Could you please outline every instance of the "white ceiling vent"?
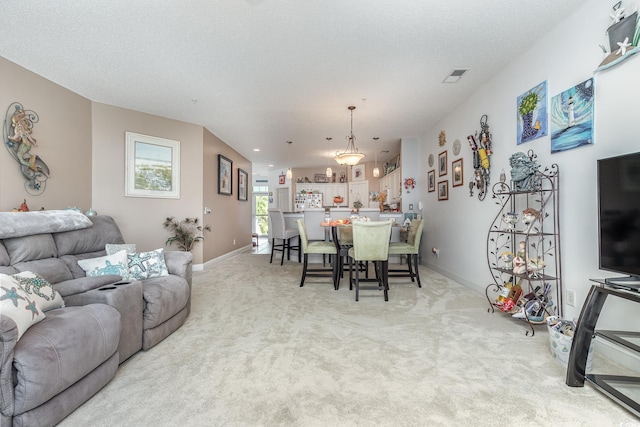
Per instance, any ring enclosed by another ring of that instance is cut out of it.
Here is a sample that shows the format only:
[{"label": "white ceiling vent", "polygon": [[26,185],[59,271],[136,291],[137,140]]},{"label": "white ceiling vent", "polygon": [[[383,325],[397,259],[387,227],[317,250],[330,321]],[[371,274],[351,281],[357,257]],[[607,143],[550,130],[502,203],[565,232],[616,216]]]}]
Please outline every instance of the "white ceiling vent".
[{"label": "white ceiling vent", "polygon": [[461,78],[469,69],[454,69],[443,81],[443,83],[454,83],[458,82]]}]

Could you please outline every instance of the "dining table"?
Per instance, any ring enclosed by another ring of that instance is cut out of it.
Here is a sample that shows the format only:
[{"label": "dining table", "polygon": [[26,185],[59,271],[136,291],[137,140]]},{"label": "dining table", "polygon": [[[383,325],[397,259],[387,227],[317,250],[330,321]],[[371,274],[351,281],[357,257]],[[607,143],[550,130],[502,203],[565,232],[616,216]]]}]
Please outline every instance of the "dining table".
[{"label": "dining table", "polygon": [[[327,230],[327,232],[330,236],[330,240],[334,242],[338,256],[332,262],[338,262],[337,269],[336,289],[339,289],[340,279],[342,278],[344,269],[344,262],[343,257],[348,256],[348,251],[352,246],[352,242],[348,240],[340,242],[340,229],[350,229],[352,226],[352,220],[348,220],[330,221],[321,222],[321,226]],[[392,230],[396,229],[400,233],[392,233],[391,236],[390,241],[400,241],[402,233],[401,231],[402,227],[394,221],[392,225]],[[365,280],[373,280],[368,278],[368,265],[366,266],[360,266],[357,268],[363,268],[365,275]]]}]

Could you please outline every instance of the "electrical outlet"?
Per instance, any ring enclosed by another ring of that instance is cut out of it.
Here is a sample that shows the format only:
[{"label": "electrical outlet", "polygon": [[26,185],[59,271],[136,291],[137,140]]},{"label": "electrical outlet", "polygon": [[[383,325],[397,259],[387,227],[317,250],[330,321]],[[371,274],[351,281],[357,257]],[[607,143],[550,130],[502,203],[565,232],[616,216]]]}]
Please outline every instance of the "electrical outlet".
[{"label": "electrical outlet", "polygon": [[236,241],[237,240],[233,239],[233,245],[236,245]]},{"label": "electrical outlet", "polygon": [[575,307],[576,301],[576,295],[574,290],[567,290],[566,298],[567,300],[566,302],[568,306]]}]

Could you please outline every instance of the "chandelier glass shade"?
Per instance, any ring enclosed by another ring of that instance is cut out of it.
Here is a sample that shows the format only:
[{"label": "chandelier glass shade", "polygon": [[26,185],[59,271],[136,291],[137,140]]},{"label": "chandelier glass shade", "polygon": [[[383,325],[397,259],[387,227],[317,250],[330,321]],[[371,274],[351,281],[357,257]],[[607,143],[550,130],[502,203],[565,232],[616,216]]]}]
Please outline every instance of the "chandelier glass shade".
[{"label": "chandelier glass shade", "polygon": [[[329,154],[327,160],[328,166],[326,169],[326,177],[331,178],[333,175],[332,169],[330,166],[330,151],[329,149]],[[330,145],[330,141],[333,139],[331,137],[327,137],[328,144]]]},{"label": "chandelier glass shade", "polygon": [[351,131],[349,136],[347,136],[348,144],[344,152],[336,153],[335,158],[336,162],[341,165],[345,164],[351,166],[356,165],[359,161],[365,157],[365,155],[358,152],[358,150],[355,146],[355,137],[353,133],[353,110],[357,107],[353,106],[349,106],[348,108],[351,112]]},{"label": "chandelier glass shade", "polygon": [[[380,175],[380,171],[377,165],[377,145],[375,148],[375,166],[373,170],[373,177],[378,178]],[[375,137],[373,138],[376,143],[379,139],[379,137]]]}]

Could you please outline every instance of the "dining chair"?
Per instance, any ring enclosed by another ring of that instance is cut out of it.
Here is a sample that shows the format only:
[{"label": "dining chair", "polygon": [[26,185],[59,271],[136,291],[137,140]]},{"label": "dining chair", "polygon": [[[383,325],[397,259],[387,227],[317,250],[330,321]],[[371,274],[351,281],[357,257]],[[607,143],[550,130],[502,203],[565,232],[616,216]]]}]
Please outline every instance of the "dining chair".
[{"label": "dining chair", "polygon": [[370,219],[370,221],[379,221],[380,219],[380,212],[379,208],[360,208],[359,211],[359,216],[364,217],[366,217]]},{"label": "dining chair", "polygon": [[[290,260],[290,250],[298,251],[298,262],[301,262],[301,254],[299,241],[297,246],[291,246],[291,239],[296,237],[299,239],[299,233],[298,229],[290,228],[286,228],[285,219],[282,211],[278,209],[269,209],[269,230],[272,238],[270,264],[273,260],[274,251],[282,252],[281,266],[283,264],[286,251],[287,255],[287,259]],[[276,240],[280,240],[283,242],[276,245]]]},{"label": "dining chair", "polygon": [[[307,234],[308,241],[322,241],[329,240],[327,237],[328,233],[327,232],[328,228],[321,225],[325,220],[326,212],[324,208],[305,208],[303,215],[305,227]],[[323,256],[323,267],[326,263],[325,254]]]},{"label": "dining chair", "polygon": [[[352,225],[353,247],[349,249],[350,277],[350,289],[355,285],[355,300],[359,301],[359,293],[360,289],[370,289],[383,290],[385,301],[388,301],[388,265],[389,243],[391,232],[392,221],[355,221]],[[364,263],[362,262],[372,261],[375,267],[376,279],[359,279],[360,268],[353,268],[354,264]],[[360,287],[360,281],[377,282],[377,286]],[[355,278],[351,277],[355,273]]]},{"label": "dining chair", "polygon": [[300,283],[300,287],[303,287],[306,277],[331,277],[335,289],[338,290],[337,281],[338,266],[337,257],[333,257],[332,267],[330,269],[324,268],[308,268],[308,260],[309,254],[336,255],[338,250],[333,243],[326,241],[309,241],[306,229],[304,219],[299,219],[296,221],[298,227],[303,256],[303,269]]},{"label": "dining chair", "polygon": [[334,221],[338,219],[347,219],[351,217],[352,213],[350,208],[330,208],[329,212],[331,220]]},{"label": "dining chair", "polygon": [[424,220],[413,219],[410,224],[407,237],[407,242],[392,242],[389,246],[389,255],[406,255],[407,259],[407,270],[401,269],[395,269],[389,270],[389,277],[410,277],[412,282],[417,281],[418,287],[422,287],[419,274],[419,250],[424,224]]}]

